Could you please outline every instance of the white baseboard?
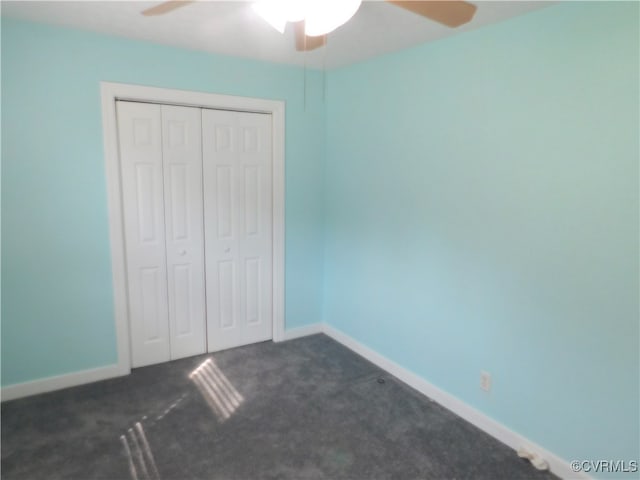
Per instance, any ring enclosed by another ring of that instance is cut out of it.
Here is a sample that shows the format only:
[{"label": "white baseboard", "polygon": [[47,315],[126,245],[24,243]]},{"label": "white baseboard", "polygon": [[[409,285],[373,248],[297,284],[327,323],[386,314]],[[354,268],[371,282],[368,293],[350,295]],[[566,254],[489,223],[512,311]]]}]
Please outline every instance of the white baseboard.
[{"label": "white baseboard", "polygon": [[[0,394],[1,401],[7,401],[57,390],[89,383],[129,374],[130,370],[121,368],[116,364],[108,366],[40,379],[23,383],[1,387]],[[323,324],[318,323],[308,325],[287,330],[283,333],[281,341],[290,340],[323,332]]]},{"label": "white baseboard", "polygon": [[[121,368],[118,364],[61,375],[36,380],[23,383],[5,386],[0,389],[0,396],[2,402],[7,401],[57,390],[89,383],[125,375],[130,374],[130,369]],[[287,330],[283,334],[281,341],[290,340],[301,337],[321,333],[323,332],[323,324],[319,323],[312,324]]]},{"label": "white baseboard", "polygon": [[129,370],[123,370],[118,364],[108,366],[40,379],[23,383],[5,386],[0,391],[1,401],[6,401],[43,393],[66,388],[94,382],[128,374]]},{"label": "white baseboard", "polygon": [[515,450],[524,447],[531,451],[535,452],[548,462],[551,472],[564,479],[588,479],[592,478],[582,472],[578,473],[571,470],[569,462],[548,451],[470,406],[454,396],[431,384],[419,376],[357,341],[343,332],[327,324],[323,324],[323,331],[327,335],[384,370],[395,376],[410,386],[500,441]]},{"label": "white baseboard", "polygon": [[[583,472],[572,472],[569,462],[550,452],[465,403],[456,397],[440,389],[419,376],[373,350],[332,326],[322,323],[316,323],[284,331],[282,340],[284,341],[320,333],[324,333],[356,353],[398,378],[405,383],[500,441],[515,450],[523,447],[536,453],[547,461],[552,472],[563,479],[575,479],[586,480],[592,478]],[[0,394],[1,400],[6,401],[129,374],[129,370],[116,365],[104,367],[2,387]]]},{"label": "white baseboard", "polygon": [[324,332],[324,324],[319,323],[312,324],[287,330],[284,333],[283,337],[283,341],[290,340],[302,337],[316,334]]}]

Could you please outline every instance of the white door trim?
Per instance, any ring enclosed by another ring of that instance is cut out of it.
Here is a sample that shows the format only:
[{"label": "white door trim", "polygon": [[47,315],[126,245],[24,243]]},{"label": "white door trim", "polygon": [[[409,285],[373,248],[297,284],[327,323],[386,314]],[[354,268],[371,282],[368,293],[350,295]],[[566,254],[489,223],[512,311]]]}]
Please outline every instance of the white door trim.
[{"label": "white door trim", "polygon": [[101,96],[105,163],[107,187],[114,301],[114,313],[117,339],[118,369],[120,375],[127,375],[131,369],[127,288],[120,171],[118,148],[116,110],[116,100],[123,100],[250,112],[268,113],[272,115],[273,193],[273,340],[277,342],[284,340],[284,281],[285,213],[284,205],[285,189],[285,102],[281,101],[223,95],[200,92],[179,90],[106,82],[101,82]]}]

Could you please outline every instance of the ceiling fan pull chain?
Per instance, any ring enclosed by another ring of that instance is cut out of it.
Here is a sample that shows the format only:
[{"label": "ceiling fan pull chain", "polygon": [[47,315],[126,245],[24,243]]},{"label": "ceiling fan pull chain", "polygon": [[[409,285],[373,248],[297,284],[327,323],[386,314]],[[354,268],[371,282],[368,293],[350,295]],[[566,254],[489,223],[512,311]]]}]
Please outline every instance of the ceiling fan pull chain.
[{"label": "ceiling fan pull chain", "polygon": [[323,73],[323,80],[322,78],[323,84],[322,83],[323,94],[322,99],[324,104],[326,101],[327,92],[326,71],[326,61],[328,45],[329,41],[328,40],[328,35],[326,35],[325,38],[325,47],[323,53],[323,63],[322,67]]},{"label": "ceiling fan pull chain", "polygon": [[307,46],[307,38],[308,37],[304,36],[304,59],[303,82],[303,111],[306,112],[307,94],[307,59],[308,55]]}]

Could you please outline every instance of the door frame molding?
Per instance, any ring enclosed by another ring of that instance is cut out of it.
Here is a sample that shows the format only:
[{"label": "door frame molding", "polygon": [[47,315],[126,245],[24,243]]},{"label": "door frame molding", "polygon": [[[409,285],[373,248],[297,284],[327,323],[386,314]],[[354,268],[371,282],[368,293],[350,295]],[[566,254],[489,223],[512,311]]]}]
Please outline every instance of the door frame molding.
[{"label": "door frame molding", "polygon": [[272,231],[273,277],[272,337],[275,342],[284,341],[285,253],[285,101],[245,97],[108,82],[100,82],[105,165],[107,188],[112,275],[114,302],[114,319],[116,330],[118,362],[118,371],[122,376],[131,372],[129,321],[121,179],[117,130],[116,101],[122,100],[258,113],[266,113],[272,115],[272,177],[273,227]]}]

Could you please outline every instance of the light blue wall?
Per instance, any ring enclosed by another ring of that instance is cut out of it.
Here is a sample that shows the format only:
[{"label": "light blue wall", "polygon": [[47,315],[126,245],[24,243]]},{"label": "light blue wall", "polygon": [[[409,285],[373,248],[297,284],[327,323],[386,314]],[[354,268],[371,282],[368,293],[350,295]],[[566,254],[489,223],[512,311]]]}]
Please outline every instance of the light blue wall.
[{"label": "light blue wall", "polygon": [[[567,3],[471,32],[332,72],[329,76],[327,123],[325,291],[325,321],[523,435],[567,459],[637,459],[639,450],[638,203],[639,82],[638,3]],[[480,369],[493,374],[493,390],[487,395],[479,389]]]},{"label": "light blue wall", "polygon": [[2,18],[2,385],[6,385],[115,363],[116,357],[101,120],[99,81],[109,81],[285,100],[286,104],[286,328],[317,322],[321,320],[322,262],[322,189],[325,112],[319,73],[309,71],[306,111],[303,100],[303,69],[211,55]]},{"label": "light blue wall", "polygon": [[[98,82],[103,80],[287,100],[287,327],[318,321],[323,313],[326,321],[520,433],[568,459],[630,459],[638,455],[638,287],[638,3],[574,3],[551,7],[516,19],[330,73],[326,113],[318,74],[311,73],[312,91],[303,112],[302,70],[217,56],[2,19],[2,381],[5,385],[112,363],[116,361]],[[485,395],[478,387],[481,368],[493,374],[493,391]]]}]

